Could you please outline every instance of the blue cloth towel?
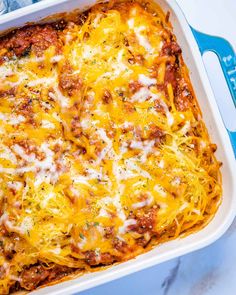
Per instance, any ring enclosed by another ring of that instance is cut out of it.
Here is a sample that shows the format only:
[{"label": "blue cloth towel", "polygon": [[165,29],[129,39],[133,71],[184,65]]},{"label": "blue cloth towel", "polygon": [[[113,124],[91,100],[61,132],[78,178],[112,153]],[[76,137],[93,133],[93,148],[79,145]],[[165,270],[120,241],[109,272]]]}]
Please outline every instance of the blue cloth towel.
[{"label": "blue cloth towel", "polygon": [[34,3],[38,2],[38,0],[7,0],[8,6],[8,11],[12,11],[20,8],[31,4]]}]

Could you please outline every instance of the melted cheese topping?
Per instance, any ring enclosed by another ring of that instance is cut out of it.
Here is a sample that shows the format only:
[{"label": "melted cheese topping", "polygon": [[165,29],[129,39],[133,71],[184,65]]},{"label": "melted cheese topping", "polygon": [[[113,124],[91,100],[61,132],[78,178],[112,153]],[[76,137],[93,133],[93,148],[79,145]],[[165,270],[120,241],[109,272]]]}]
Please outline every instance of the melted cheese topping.
[{"label": "melted cheese topping", "polygon": [[[15,253],[11,261],[1,255],[2,275],[0,281],[0,292],[8,292],[9,286],[19,279],[22,269],[40,261],[47,263],[87,269],[86,252],[95,251],[98,265],[103,253],[110,253],[118,262],[133,257],[144,251],[140,241],[150,242],[152,235],[156,244],[192,231],[206,224],[216,211],[221,193],[219,165],[209,148],[210,142],[198,109],[197,119],[192,108],[182,111],[178,110],[173,99],[173,86],[170,81],[165,91],[159,87],[164,81],[167,61],[161,54],[164,43],[171,38],[170,27],[165,23],[164,14],[156,7],[157,14],[152,14],[137,4],[131,4],[125,9],[119,6],[103,11],[101,5],[95,6],[82,26],[73,22],[58,34],[63,45],[58,55],[54,46],[49,47],[40,58],[32,53],[26,57],[10,60],[0,66],[0,88],[6,91],[14,87],[15,94],[2,96],[0,104],[0,169],[2,216],[0,225],[17,240]],[[190,84],[183,61],[179,73]],[[75,87],[73,83],[78,76],[82,81],[79,90],[73,91]],[[122,251],[114,245],[117,240],[126,245]],[[153,76],[152,68],[158,62],[158,72]],[[155,213],[151,225],[148,221],[152,209]],[[136,82],[140,86],[133,91],[130,85]],[[141,62],[132,61],[141,56]],[[149,228],[145,230],[145,217]],[[7,243],[2,233],[2,243]],[[162,132],[153,133],[153,128]],[[111,228],[111,235],[105,234]],[[158,111],[157,104],[162,111]]]}]

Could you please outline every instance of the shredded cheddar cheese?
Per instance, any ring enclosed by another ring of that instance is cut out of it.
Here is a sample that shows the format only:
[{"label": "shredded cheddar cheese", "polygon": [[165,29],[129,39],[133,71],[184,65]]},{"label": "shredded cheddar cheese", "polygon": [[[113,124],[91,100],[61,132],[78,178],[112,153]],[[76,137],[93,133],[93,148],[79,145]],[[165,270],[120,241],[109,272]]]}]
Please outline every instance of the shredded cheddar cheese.
[{"label": "shredded cheddar cheese", "polygon": [[[151,3],[142,6],[142,2],[114,1],[110,3],[96,5],[78,21],[65,22],[63,28],[50,25],[35,27],[27,33],[32,37],[18,35],[27,45],[15,45],[14,35],[0,41],[0,121],[0,196],[1,208],[0,229],[0,294],[6,294],[17,289],[17,284],[23,289],[30,290],[75,271],[89,271],[92,265],[101,266],[130,259],[158,244],[193,232],[205,226],[215,214],[221,199],[221,185],[220,164],[214,156],[214,147],[211,143],[192,89],[187,70],[182,59],[181,52],[171,28],[160,8]],[[34,30],[38,32],[34,45]]]}]

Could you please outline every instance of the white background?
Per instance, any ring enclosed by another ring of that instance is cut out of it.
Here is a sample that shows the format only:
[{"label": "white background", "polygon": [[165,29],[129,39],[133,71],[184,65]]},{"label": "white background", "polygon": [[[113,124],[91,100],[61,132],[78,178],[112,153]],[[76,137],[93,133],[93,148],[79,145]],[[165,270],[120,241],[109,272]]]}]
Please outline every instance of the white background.
[{"label": "white background", "polygon": [[[236,52],[236,0],[176,0],[183,11],[189,23],[196,29],[205,33],[222,37],[228,40],[232,45]],[[203,58],[214,93],[223,117],[223,119],[227,128],[232,131],[236,131],[236,110],[225,82],[223,74],[217,58],[214,53],[206,53]]]},{"label": "white background", "polygon": [[220,36],[228,39],[234,47],[236,52],[236,0],[176,0],[184,12],[187,19],[192,26],[197,29],[206,33]]}]

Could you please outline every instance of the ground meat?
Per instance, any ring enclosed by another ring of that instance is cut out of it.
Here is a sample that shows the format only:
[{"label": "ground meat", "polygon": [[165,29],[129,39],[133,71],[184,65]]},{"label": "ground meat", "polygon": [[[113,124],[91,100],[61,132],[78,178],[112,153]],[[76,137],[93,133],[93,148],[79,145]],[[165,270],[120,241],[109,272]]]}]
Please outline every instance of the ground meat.
[{"label": "ground meat", "polygon": [[113,124],[110,124],[109,130],[107,131],[107,135],[110,139],[114,139],[115,135],[116,135],[117,131]]},{"label": "ground meat", "polygon": [[145,239],[145,237],[141,237],[137,239],[136,238],[136,243],[140,246],[144,248],[149,244],[150,240],[151,239]]},{"label": "ground meat", "polygon": [[104,148],[104,144],[99,140],[97,141],[93,141],[91,142],[90,140],[90,144],[95,146],[95,150],[94,150],[96,155],[99,156],[100,156],[102,151]]},{"label": "ground meat", "polygon": [[162,50],[162,55],[177,55],[182,53],[182,51],[179,45],[174,41],[168,43],[166,43],[163,45]]},{"label": "ground meat", "polygon": [[154,107],[156,111],[164,115],[166,114],[166,112],[162,102],[158,99],[157,100],[156,98]]},{"label": "ground meat", "polygon": [[128,230],[138,232],[139,234],[143,234],[147,232],[152,232],[153,228],[154,227],[157,214],[157,209],[153,208],[152,208],[148,210],[144,215],[136,216],[137,223],[128,227]]},{"label": "ground meat", "polygon": [[32,290],[36,288],[40,285],[43,284],[48,283],[56,279],[59,279],[65,276],[66,276],[74,271],[74,269],[66,266],[55,265],[54,267],[48,269],[46,268],[42,265],[34,265],[22,271],[21,275],[20,276],[21,281],[20,282],[21,287],[28,290]]},{"label": "ground meat", "polygon": [[193,97],[191,92],[188,88],[188,86],[185,82],[184,80],[180,80],[177,87],[175,97],[174,102],[178,111],[185,111],[192,107],[192,103]]},{"label": "ground meat", "polygon": [[35,123],[34,119],[33,104],[33,100],[30,98],[25,97],[20,100],[18,105],[16,109],[16,113],[25,117],[27,123],[34,125]]},{"label": "ground meat", "polygon": [[169,21],[170,15],[170,11],[167,11],[165,18],[165,22],[168,23]]},{"label": "ground meat", "polygon": [[188,108],[189,110],[189,106],[190,106],[188,98],[180,94],[178,94],[175,98],[175,104],[177,108],[177,110],[182,112],[187,110]]},{"label": "ground meat", "polygon": [[3,42],[5,48],[10,50],[17,56],[21,56],[25,54],[30,48],[31,42],[30,40],[32,36],[34,28],[36,29],[36,27],[29,27],[29,28],[22,29],[12,33],[13,35],[10,37],[0,42]]},{"label": "ground meat", "polygon": [[5,257],[9,260],[11,260],[16,252],[15,245],[14,243],[9,241],[8,243],[4,243],[4,253]]},{"label": "ground meat", "polygon": [[137,92],[142,86],[142,84],[137,81],[133,81],[129,83],[129,88],[133,94]]},{"label": "ground meat", "polygon": [[0,98],[4,97],[13,96],[16,94],[16,87],[14,87],[8,90],[1,90],[0,88]]},{"label": "ground meat", "polygon": [[128,113],[132,113],[135,112],[135,108],[133,104],[130,102],[124,102],[124,105],[123,103],[126,112]]},{"label": "ground meat", "polygon": [[123,241],[117,238],[115,238],[113,242],[113,247],[117,250],[122,253],[125,253],[127,250],[127,246],[126,242]]},{"label": "ground meat", "polygon": [[79,118],[78,116],[75,116],[72,120],[71,124],[72,128],[71,126],[71,131],[74,137],[75,136],[77,138],[79,138],[82,134],[82,128],[80,123]]},{"label": "ground meat", "polygon": [[32,43],[32,51],[36,53],[36,55],[40,56],[43,52],[44,51],[52,45],[55,45],[58,51],[59,47],[59,44],[57,32],[57,31],[50,26],[49,27],[48,25],[40,29],[37,34],[33,34],[31,41]]},{"label": "ground meat", "polygon": [[85,254],[85,259],[88,264],[93,266],[94,265],[98,265],[100,263],[100,259],[99,255],[96,254],[96,252],[91,250],[92,251],[87,251]]},{"label": "ground meat", "polygon": [[13,259],[16,252],[17,252],[19,239],[18,235],[16,233],[8,232],[8,231],[5,225],[6,220],[3,220],[3,222],[1,226],[1,230],[0,249],[0,254],[8,260],[9,260]]},{"label": "ground meat", "polygon": [[114,237],[114,227],[112,226],[108,226],[110,227],[104,227],[104,237],[108,239],[112,237],[113,235]]},{"label": "ground meat", "polygon": [[89,39],[90,35],[88,32],[85,32],[83,36],[83,40],[85,41]]},{"label": "ground meat", "polygon": [[76,270],[75,268],[71,268],[66,266],[55,265],[52,269],[48,270],[50,271],[49,275],[47,279],[47,282],[50,282],[56,279],[61,279],[61,278],[66,276],[72,273]]},{"label": "ground meat", "polygon": [[31,266],[30,268],[26,269],[22,272],[20,276],[21,282],[20,281],[21,287],[22,287],[28,290],[32,290],[34,289],[49,276],[49,270],[45,269],[42,265],[38,265],[36,266]]},{"label": "ground meat", "polygon": [[98,253],[98,255],[95,251],[91,250],[85,253],[85,259],[88,264],[92,266],[101,265],[99,264],[106,265],[111,264],[117,259],[114,256],[109,253]]},{"label": "ground meat", "polygon": [[42,55],[43,51],[52,45],[55,45],[58,50],[60,46],[58,37],[57,32],[51,25],[45,25],[43,26],[36,26],[26,27],[18,30],[14,32],[9,36],[4,38],[0,41],[0,48],[3,47],[9,50],[8,55],[11,56],[11,55],[22,56],[28,53],[31,49],[38,56]]},{"label": "ground meat", "polygon": [[[19,282],[15,282],[10,288],[9,290],[9,294],[14,294],[22,289]],[[20,292],[19,293],[20,295]]]},{"label": "ground meat", "polygon": [[150,128],[150,132],[149,137],[150,139],[154,139],[155,141],[155,146],[159,146],[161,144],[165,141],[165,137],[166,137],[164,132],[159,127],[155,125],[151,125]]},{"label": "ground meat", "polygon": [[112,264],[116,259],[114,256],[109,253],[102,253],[101,256],[100,263],[105,265]]},{"label": "ground meat", "polygon": [[66,21],[62,19],[62,20],[59,21],[52,24],[53,28],[54,28],[59,31],[61,31],[65,29],[67,25],[67,21]]},{"label": "ground meat", "polygon": [[210,148],[211,152],[214,153],[215,153],[217,149],[217,145],[215,144],[211,144],[207,147]]},{"label": "ground meat", "polygon": [[78,14],[78,20],[77,18],[76,23],[80,24],[78,25],[83,25],[86,21],[90,12],[90,9],[86,10],[85,12],[81,13]]},{"label": "ground meat", "polygon": [[60,89],[68,95],[70,96],[79,94],[82,88],[82,80],[78,74],[75,74],[74,75],[72,66],[67,62],[62,68],[60,73],[59,76],[59,85]]},{"label": "ground meat", "polygon": [[103,95],[102,99],[105,104],[109,104],[112,100],[112,96],[109,90],[105,90],[103,94]]},{"label": "ground meat", "polygon": [[34,142],[29,140],[30,139],[24,139],[16,143],[23,148],[25,153],[28,155],[34,154],[35,155],[37,159],[41,161],[45,159],[46,155],[37,148],[37,146],[35,146]]},{"label": "ground meat", "polygon": [[[173,56],[174,60],[171,62],[172,61],[168,61],[166,64],[166,69],[164,81],[165,88],[169,82],[172,86],[175,93],[175,89],[176,90],[178,82],[178,58],[174,58],[177,56],[182,53],[181,49],[178,44],[174,41],[167,43],[165,43],[162,49],[161,56],[169,56],[169,57]],[[175,62],[173,61],[176,60]]]},{"label": "ground meat", "polygon": [[127,47],[129,47],[129,41],[125,36],[124,38],[124,45]]},{"label": "ground meat", "polygon": [[166,85],[170,83],[172,85],[174,92],[177,86],[177,73],[175,64],[169,63],[167,63],[166,68],[165,76],[164,80],[164,84]]}]

